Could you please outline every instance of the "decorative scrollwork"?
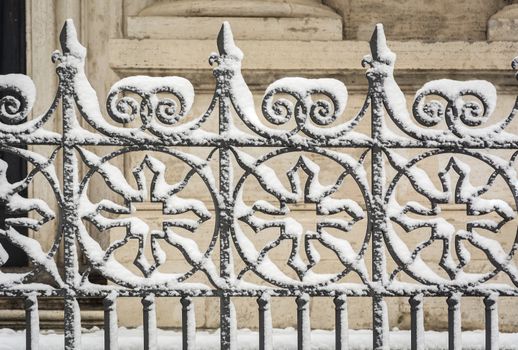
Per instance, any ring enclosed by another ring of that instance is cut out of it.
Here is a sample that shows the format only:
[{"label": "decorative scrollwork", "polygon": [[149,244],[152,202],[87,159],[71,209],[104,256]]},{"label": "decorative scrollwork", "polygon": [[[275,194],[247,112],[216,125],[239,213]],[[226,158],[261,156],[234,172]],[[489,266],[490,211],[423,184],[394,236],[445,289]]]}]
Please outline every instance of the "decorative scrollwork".
[{"label": "decorative scrollwork", "polygon": [[0,98],[0,118],[3,123],[10,124],[18,124],[26,119],[34,104],[36,91],[34,84],[30,78],[21,74],[10,74],[6,75],[0,76],[0,89],[1,93]]},{"label": "decorative scrollwork", "polygon": [[[305,133],[313,137],[317,137],[318,133],[318,129],[308,123],[308,116],[312,122],[318,126],[326,126],[332,123],[344,112],[347,101],[347,90],[344,84],[337,80],[331,79],[284,78],[273,83],[266,89],[262,104],[262,111],[267,121],[275,125],[287,124],[294,116],[296,127],[288,132],[288,136],[294,134],[301,130]],[[293,102],[287,98],[273,98],[278,94],[285,94],[290,96],[296,100]],[[323,96],[315,102],[312,97],[318,95]]]},{"label": "decorative scrollwork", "polygon": [[59,100],[57,95],[49,110],[44,114],[31,120],[28,118],[36,99],[36,90],[32,79],[25,75],[21,74],[9,74],[7,75],[0,75],[0,135],[13,136],[22,138],[26,135],[33,134],[37,131],[39,131],[39,136],[46,140],[59,139],[59,135],[47,131],[39,130],[51,116],[57,107]]},{"label": "decorative scrollwork", "polygon": [[[442,189],[437,189],[428,173],[419,167],[419,163],[428,158],[444,154],[446,151],[430,151],[411,160],[407,160],[391,152],[387,154],[391,163],[398,171],[387,191],[386,203],[388,207],[387,218],[388,222],[387,241],[389,250],[398,262],[399,266],[392,274],[393,279],[399,271],[403,270],[422,283],[433,284],[463,286],[480,284],[490,279],[500,271],[507,273],[518,286],[518,269],[512,260],[514,249],[506,252],[496,236],[486,236],[480,231],[500,232],[501,228],[516,216],[514,209],[506,200],[486,197],[499,177],[502,176],[511,194],[516,192],[516,176],[507,163],[492,156],[485,156],[478,152],[464,151],[459,153],[477,158],[493,169],[486,183],[480,186],[473,185],[472,180],[471,167],[456,156],[451,156],[444,169],[438,173]],[[465,246],[466,242],[485,253],[488,259],[494,266],[494,270],[484,273],[473,273],[463,270],[470,261],[471,254]],[[441,214],[440,204],[451,203],[465,205],[466,212],[471,218],[463,228],[458,229]],[[407,178],[416,192],[423,196],[430,204],[422,204],[412,200],[403,205],[398,203],[396,185],[403,177]],[[412,249],[408,248],[392,227],[395,223],[408,232],[424,228],[430,229],[429,237]],[[422,257],[423,252],[436,241],[442,242],[442,252],[439,265],[447,274],[449,279],[441,277]],[[451,172],[458,177],[457,184],[453,185],[451,178]],[[484,216],[488,214],[493,214],[490,219]]]},{"label": "decorative scrollwork", "polygon": [[[413,106],[413,114],[415,119],[422,125],[428,127],[435,126],[445,118],[446,123],[451,131],[458,137],[480,133],[480,130],[471,131],[459,124],[461,123],[469,127],[479,126],[486,122],[496,107],[496,88],[490,82],[477,80],[467,81],[458,81],[446,79],[427,82],[421,89],[417,91]],[[437,100],[426,102],[426,97],[431,95],[442,97],[447,102],[445,107]],[[481,102],[473,101],[467,101],[463,98],[470,96],[474,97]]]},{"label": "decorative scrollwork", "polygon": [[[320,166],[305,156],[301,156],[286,174],[289,181],[289,188],[285,187],[275,171],[264,163],[287,153],[288,150],[281,150],[256,159],[240,151],[235,150],[235,154],[240,166],[246,170],[246,174],[241,178],[237,186],[236,202],[234,212],[234,238],[239,252],[247,264],[241,275],[250,270],[254,272],[271,283],[284,287],[295,285],[324,285],[337,280],[350,271],[356,271],[364,281],[368,279],[368,274],[362,258],[366,247],[365,243],[356,251],[346,238],[330,233],[329,229],[335,229],[342,233],[351,231],[355,224],[366,217],[365,212],[358,202],[352,199],[334,198],[347,176],[351,176],[361,189],[367,189],[366,179],[362,175],[361,163],[345,155],[321,150],[317,152],[337,162],[344,170],[333,183],[325,185],[320,182]],[[313,242],[317,242],[334,252],[343,266],[337,273],[320,274],[311,270],[319,263],[320,255]],[[310,203],[315,205],[316,214],[321,218],[314,225],[314,230],[306,230],[300,222],[290,214],[289,204]],[[239,222],[247,223],[257,234],[266,229],[279,228],[279,236],[257,250],[242,229]],[[274,251],[283,241],[291,241],[291,252],[286,264],[295,271],[299,280],[293,279],[269,257],[270,251]],[[262,199],[255,200],[250,206],[245,199],[245,184],[249,176],[255,177],[264,191],[275,198],[279,205]],[[306,184],[301,183],[300,171],[307,176]],[[368,233],[365,242],[369,240]]]},{"label": "decorative scrollwork", "polygon": [[[83,180],[81,186],[81,203],[80,207],[81,219],[89,221],[102,231],[107,231],[116,227],[126,227],[126,233],[124,237],[111,243],[106,249],[102,249],[91,237],[83,224],[79,222],[81,242],[91,263],[92,268],[100,272],[106,277],[122,285],[129,286],[156,286],[181,282],[200,269],[208,274],[211,280],[217,281],[216,269],[209,257],[215,242],[215,235],[206,251],[201,251],[196,241],[179,233],[178,228],[193,233],[212,216],[203,202],[196,199],[180,197],[179,193],[187,186],[192,176],[198,174],[208,187],[215,183],[210,172],[203,160],[180,152],[160,149],[191,166],[192,170],[188,172],[184,179],[175,184],[168,184],[165,177],[166,165],[154,157],[146,155],[141,163],[132,170],[137,184],[137,189],[130,185],[119,170],[109,163],[110,159],[133,150],[129,148],[102,158],[82,148],[81,155],[84,162],[90,167],[90,171]],[[162,229],[153,231],[140,217],[132,215],[133,203],[147,201],[162,203],[162,215],[173,215],[173,218],[163,220]],[[91,203],[87,194],[88,185],[93,173],[99,173],[104,179],[109,188],[124,199],[125,205],[121,205],[109,200],[103,200],[97,203]],[[176,274],[159,272],[158,268],[165,263],[167,255],[161,247],[160,241],[178,248],[192,267],[183,273]],[[138,249],[133,263],[141,272],[143,276],[139,276],[131,272],[117,262],[114,253],[128,244],[130,240],[138,240]],[[153,175],[149,190],[144,172],[148,168]],[[149,244],[153,261],[149,261],[144,252]],[[182,218],[181,214],[192,212],[198,219]],[[109,213],[126,216],[112,218]]]},{"label": "decorative scrollwork", "polygon": [[[158,137],[171,137],[189,133],[198,128],[211,113],[211,109],[204,115],[179,125],[180,120],[186,117],[191,108],[194,98],[194,90],[191,84],[185,79],[178,77],[152,77],[136,76],[124,78],[112,86],[107,98],[107,107],[108,115],[117,123],[130,123],[139,115],[142,122],[141,127],[118,127],[107,122],[101,111],[96,93],[86,78],[84,67],[86,54],[86,49],[77,41],[77,34],[73,25],[67,22],[61,36],[63,54],[55,53],[53,57],[54,61],[59,62],[57,69],[63,88],[72,90],[77,107],[82,117],[97,131],[109,137],[119,137],[140,142],[151,141],[158,141]],[[81,128],[79,123],[74,123],[74,133],[86,135],[87,131]]]},{"label": "decorative scrollwork", "polygon": [[[54,257],[58,250],[62,235],[57,233],[49,250],[45,251],[41,244],[35,238],[24,235],[22,229],[37,231],[47,223],[55,218],[56,214],[44,200],[37,198],[24,198],[23,193],[30,185],[34,183],[34,179],[37,174],[42,174],[49,183],[56,196],[59,205],[62,199],[59,190],[59,181],[54,170],[54,162],[59,150],[55,150],[48,159],[32,152],[3,146],[0,151],[10,153],[20,157],[32,164],[33,168],[26,177],[12,184],[7,178],[8,164],[0,159],[0,203],[4,208],[4,215],[9,215],[4,221],[0,231],[0,236],[26,253],[33,266],[29,272],[22,273],[10,272],[0,272],[0,287],[5,288],[12,288],[24,283],[34,281],[39,282],[38,276],[42,271],[52,278],[48,282],[56,287],[62,287],[64,283],[59,273]],[[9,259],[9,255],[0,244],[0,265],[4,265]]]},{"label": "decorative scrollwork", "polygon": [[[465,81],[458,81],[447,79],[436,80],[427,83],[416,93],[413,108],[414,121],[406,107],[407,103],[406,98],[394,78],[394,69],[396,56],[388,47],[382,26],[378,25],[372,37],[370,44],[372,54],[364,57],[363,64],[370,66],[367,73],[371,88],[370,95],[379,95],[388,114],[397,127],[413,139],[423,142],[433,141],[440,142],[456,142],[460,140],[482,141],[491,142],[499,141],[504,142],[516,138],[503,131],[513,119],[517,111],[516,104],[510,115],[493,125],[478,127],[486,123],[495,109],[497,96],[495,87],[490,82],[477,80]],[[379,137],[389,141],[403,142],[403,139],[396,137],[394,133],[381,129]],[[442,104],[439,99],[426,100],[426,96],[435,96],[446,101]],[[442,128],[437,127],[441,121],[445,121],[446,127]]]},{"label": "decorative scrollwork", "polygon": [[219,64],[215,69],[216,77],[229,77],[228,86],[232,103],[239,117],[255,133],[266,138],[275,138],[286,139],[292,137],[300,131],[311,138],[324,139],[338,138],[347,134],[363,117],[368,107],[368,98],[362,108],[355,117],[348,121],[333,127],[321,128],[330,125],[338,119],[344,112],[347,102],[347,89],[343,83],[335,79],[323,79],[285,78],[272,83],[266,90],[262,103],[262,109],[263,115],[267,122],[277,126],[286,125],[293,119],[296,125],[287,130],[275,129],[264,125],[257,113],[253,97],[241,73],[241,62],[244,56],[239,48],[235,44],[228,24],[224,24],[218,38],[218,47],[220,51],[220,55],[213,54],[208,62]]},{"label": "decorative scrollwork", "polygon": [[[28,176],[13,184],[6,179],[7,164],[0,160],[0,201],[13,216],[5,220],[0,235],[21,248],[30,256],[36,269],[45,270],[66,297],[84,292],[94,271],[123,288],[129,296],[144,287],[166,293],[194,285],[184,282],[197,272],[210,281],[195,288],[213,288],[222,293],[254,293],[244,275],[251,272],[273,286],[293,293],[351,291],[379,296],[427,291],[439,295],[456,290],[485,293],[481,285],[500,273],[507,275],[514,286],[505,286],[507,293],[518,294],[518,270],[513,261],[518,244],[504,247],[497,238],[502,229],[515,221],[515,202],[501,198],[489,198],[497,181],[503,182],[510,197],[516,202],[515,152],[510,161],[487,152],[493,149],[517,150],[518,136],[504,131],[518,112],[518,99],[510,115],[492,124],[498,100],[495,85],[485,81],[434,80],[424,84],[413,98],[412,109],[394,77],[396,55],[389,48],[381,25],[377,25],[370,43],[371,52],[361,63],[367,67],[368,93],[359,111],[349,119],[347,115],[348,89],[339,79],[283,78],[268,85],[258,106],[240,70],[244,55],[235,42],[228,23],[224,23],[218,37],[218,53],[209,57],[216,80],[215,92],[203,115],[192,115],[194,89],[190,82],[180,77],[127,77],[114,84],[107,95],[105,113],[85,73],[86,48],[79,43],[73,23],[67,20],[60,37],[62,52],[52,54],[60,84],[49,109],[42,115],[30,118],[36,95],[33,80],[23,75],[0,76],[0,150],[15,154],[31,164]],[[62,225],[47,253],[33,238],[24,236],[16,229],[38,230],[56,217],[55,211],[42,200],[23,198],[20,193],[34,183],[35,174],[41,174],[55,192]],[[153,229],[131,211],[139,201],[161,202],[161,228]],[[460,230],[442,216],[441,205],[462,206],[469,218]],[[133,170],[134,180],[110,162],[118,157],[134,156],[138,152],[147,152]],[[462,159],[471,158],[492,169],[486,183],[477,185],[472,181],[469,164]],[[185,270],[177,273],[161,272],[169,257],[167,249],[171,247],[187,261]],[[483,251],[492,271],[482,273],[469,271],[471,248]],[[314,206],[314,227],[305,229],[289,206]],[[422,160],[452,154],[437,174],[421,169]],[[94,180],[121,198],[121,203],[104,198],[92,203]],[[61,133],[52,133],[41,128],[61,105]],[[337,272],[325,273],[318,272],[321,251],[332,254]],[[102,235],[118,227],[124,230],[122,237],[98,243],[90,229],[95,227]],[[328,161],[338,170],[330,183],[320,183],[324,168],[313,158]],[[9,288],[28,281],[35,272],[0,279],[0,286]],[[421,256],[434,243],[442,244],[437,268]],[[179,170],[168,162],[177,162],[188,169],[181,180],[166,181],[166,169]],[[137,247],[129,267],[117,260],[118,253],[135,242]],[[402,181],[406,181],[423,203],[397,196]],[[61,278],[53,259],[60,246],[64,245],[65,281]],[[428,230],[429,236],[414,247],[401,235]],[[397,266],[386,282],[385,252],[387,247]],[[418,283],[396,291],[399,274],[404,272]],[[280,245],[288,245],[288,257],[281,261],[269,258]],[[39,156],[26,145],[52,146],[51,155]],[[212,224],[205,244],[189,236]],[[367,272],[364,255],[372,242],[373,272]],[[353,271],[362,281],[354,286],[341,282]],[[359,247],[353,247],[349,232],[360,227]],[[402,156],[410,149],[425,149],[424,153],[408,160]],[[85,256],[86,266],[79,268],[77,243]],[[256,185],[254,196],[244,196],[251,181]],[[185,189],[198,181],[201,185],[190,195]],[[104,146],[113,147],[105,156],[95,155]],[[0,246],[0,262],[5,262],[9,255]],[[234,247],[237,251],[242,264],[233,264]],[[194,198],[203,191],[210,195],[211,200]],[[210,156],[194,156],[205,146]],[[295,155],[295,161],[287,165],[282,158]],[[260,240],[274,231],[275,237],[265,243]],[[212,252],[220,242],[219,262]],[[257,150],[269,148],[265,155],[255,156]],[[205,123],[214,113],[218,123]],[[55,168],[62,169],[62,181],[58,180]],[[392,180],[388,176],[391,166],[396,174]],[[82,159],[86,176],[79,171]],[[368,108],[372,119],[365,122]],[[361,149],[357,159],[350,155]],[[355,131],[361,127],[370,135]],[[56,158],[64,163],[56,168]],[[492,214],[490,219],[477,217]]]},{"label": "decorative scrollwork", "polygon": [[[107,109],[110,116],[119,123],[128,123],[134,121],[138,114],[142,121],[142,130],[148,129],[157,134],[165,131],[162,126],[154,121],[154,117],[160,122],[168,126],[173,126],[189,112],[192,106],[194,98],[194,89],[188,80],[178,77],[159,77],[133,76],[121,80],[112,86],[108,95],[107,102]],[[118,99],[119,94],[136,94],[141,100],[140,102],[134,97],[126,95]],[[176,99],[160,96],[165,93],[170,94]]]}]

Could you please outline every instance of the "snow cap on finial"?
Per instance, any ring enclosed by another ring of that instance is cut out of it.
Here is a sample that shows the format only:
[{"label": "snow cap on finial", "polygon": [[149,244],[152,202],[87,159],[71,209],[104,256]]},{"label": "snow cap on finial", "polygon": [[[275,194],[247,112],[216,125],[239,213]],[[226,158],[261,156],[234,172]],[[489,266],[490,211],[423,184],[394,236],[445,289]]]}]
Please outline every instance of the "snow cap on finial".
[{"label": "snow cap on finial", "polygon": [[374,61],[383,62],[390,64],[394,62],[396,55],[388,48],[384,31],[383,26],[380,22],[376,26],[371,38],[370,41],[371,54]]},{"label": "snow cap on finial", "polygon": [[515,72],[515,76],[518,80],[518,56],[516,57],[512,60],[511,65],[512,68]]},{"label": "snow cap on finial", "polygon": [[86,58],[86,48],[79,43],[78,39],[77,32],[72,19],[67,19],[64,24],[62,29],[60,33],[60,42],[62,49],[64,55],[71,55],[80,59]]},{"label": "snow cap on finial", "polygon": [[243,52],[236,46],[234,41],[233,36],[229,22],[224,21],[218,35],[217,41],[218,51],[221,56],[233,56],[239,60],[243,60]]}]

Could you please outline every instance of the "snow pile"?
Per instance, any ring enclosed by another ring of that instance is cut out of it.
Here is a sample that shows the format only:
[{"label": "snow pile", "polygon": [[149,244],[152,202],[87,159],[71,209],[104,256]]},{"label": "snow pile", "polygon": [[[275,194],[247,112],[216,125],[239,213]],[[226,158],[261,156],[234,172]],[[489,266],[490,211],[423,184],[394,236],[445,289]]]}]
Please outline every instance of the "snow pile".
[{"label": "snow pile", "polygon": [[[16,350],[25,348],[25,332],[8,329],[0,329],[0,350]],[[143,345],[142,328],[133,329],[119,328],[119,348],[127,350],[142,349]],[[297,349],[297,341],[296,330],[291,328],[273,330],[273,347],[277,350]],[[182,348],[182,337],[179,331],[158,330],[158,350],[173,350]],[[370,330],[349,330],[350,350],[372,349],[372,334]],[[92,350],[102,350],[104,346],[103,331],[96,328],[90,330],[83,330],[82,339],[82,348]],[[311,332],[312,349],[334,349],[334,331],[316,330]],[[196,335],[196,345],[198,349],[211,350],[219,349],[219,331],[199,331]],[[258,349],[258,332],[246,329],[242,329],[237,332],[237,349],[242,350]],[[467,331],[462,333],[462,349],[484,349],[485,336],[484,331]],[[425,349],[448,349],[448,337],[447,332],[426,331],[425,336]],[[40,335],[40,348],[48,350],[63,349],[63,335],[52,331],[45,331]],[[390,349],[410,349],[410,331],[395,330],[390,333]],[[501,333],[499,340],[500,349],[518,349],[518,333]]]}]

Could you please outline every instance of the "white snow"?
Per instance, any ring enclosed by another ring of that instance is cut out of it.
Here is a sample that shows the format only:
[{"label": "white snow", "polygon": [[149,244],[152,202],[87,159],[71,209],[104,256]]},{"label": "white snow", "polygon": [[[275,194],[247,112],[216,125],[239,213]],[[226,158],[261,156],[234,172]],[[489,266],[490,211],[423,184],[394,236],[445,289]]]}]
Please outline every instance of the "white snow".
[{"label": "white snow", "polygon": [[[44,140],[59,139],[60,135],[40,128],[50,118],[51,113],[45,113],[39,116],[36,116],[27,121],[21,122],[30,114],[36,98],[36,88],[31,78],[22,74],[9,74],[7,75],[0,75],[0,91],[5,91],[6,95],[0,98],[0,115],[14,124],[12,125],[0,121],[0,134],[10,134],[25,137],[23,134],[33,134],[26,138],[28,142],[33,137],[40,137]],[[51,111],[56,105],[56,99],[50,108]]]},{"label": "white snow", "polygon": [[[32,108],[36,98],[36,88],[31,78],[22,74],[8,74],[6,75],[0,75],[0,90],[14,90],[19,93],[24,98],[27,105],[23,110],[18,110],[21,106],[19,101],[12,101],[13,103],[5,104],[9,100],[0,99],[0,113],[3,115],[8,115],[15,118],[16,120],[24,118]],[[22,116],[19,111],[25,112]]]},{"label": "white snow", "polygon": [[[265,96],[272,94],[286,92],[297,97],[305,106],[308,114],[314,105],[311,95],[314,94],[324,93],[328,94],[336,99],[336,105],[332,106],[332,103],[323,102],[326,100],[319,100],[323,103],[322,107],[328,107],[329,111],[320,110],[324,114],[319,118],[325,126],[344,112],[347,102],[348,95],[346,87],[343,83],[335,79],[324,78],[318,79],[309,79],[297,77],[288,77],[280,79],[269,85],[265,92]],[[277,101],[283,101],[292,113],[294,110],[294,106],[292,102],[286,99],[280,99],[275,101],[271,98],[266,98],[266,110],[268,115],[273,119],[282,124],[288,121],[291,113],[281,115],[273,109],[274,105]],[[318,132],[319,128],[314,128],[313,132]],[[314,114],[318,119],[318,112]]]},{"label": "white snow", "polygon": [[[119,337],[118,342],[120,349],[131,350],[142,349],[143,339],[142,328],[131,329],[119,328],[118,333]],[[297,348],[297,339],[296,330],[292,328],[273,329],[273,348],[277,350],[289,350]],[[21,350],[25,348],[25,331],[16,331],[9,329],[0,329],[0,350]],[[169,350],[182,349],[182,335],[180,331],[164,330],[158,329],[158,350]],[[349,330],[349,350],[361,350],[372,349],[372,332],[368,330]],[[324,330],[312,330],[311,335],[311,349],[326,350],[334,349],[335,344],[334,331]],[[82,348],[90,350],[102,350],[104,345],[103,336],[103,331],[95,327],[90,330],[82,329]],[[462,333],[462,349],[484,350],[485,346],[485,332],[481,330],[467,331]],[[196,332],[196,345],[198,349],[208,350],[219,349],[219,331],[208,331],[204,330]],[[425,350],[448,349],[448,332],[426,331],[424,335],[425,341]],[[53,331],[41,331],[39,344],[41,349],[50,350],[63,350],[63,335]],[[242,350],[258,349],[258,332],[240,328],[237,333],[237,349]],[[410,331],[404,330],[392,330],[389,336],[390,348],[394,350],[410,349]],[[518,349],[518,333],[500,333],[499,340],[500,349]]]},{"label": "white snow", "polygon": [[487,104],[487,108],[481,115],[485,116],[480,120],[484,121],[493,113],[496,107],[497,97],[496,89],[494,85],[488,81],[480,80],[459,81],[448,79],[440,79],[425,83],[422,88],[416,92],[416,97],[422,94],[427,94],[432,91],[439,91],[452,101],[455,101],[455,106],[461,111],[465,102],[462,98],[462,93],[469,92],[468,96],[474,94],[473,96],[483,96]]}]

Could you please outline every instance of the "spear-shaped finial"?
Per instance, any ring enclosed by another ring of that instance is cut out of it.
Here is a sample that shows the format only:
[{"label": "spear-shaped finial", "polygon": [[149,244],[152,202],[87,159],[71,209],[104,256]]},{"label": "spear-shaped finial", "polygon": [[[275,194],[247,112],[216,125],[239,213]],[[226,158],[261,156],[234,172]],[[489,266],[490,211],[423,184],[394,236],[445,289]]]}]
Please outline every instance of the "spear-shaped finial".
[{"label": "spear-shaped finial", "polygon": [[62,49],[64,55],[71,55],[76,57],[82,59],[86,57],[86,48],[79,43],[78,39],[77,32],[72,19],[67,19],[64,24],[62,29],[60,33],[60,42]]},{"label": "spear-shaped finial", "polygon": [[395,58],[395,54],[388,48],[384,31],[383,24],[377,23],[374,31],[370,40],[370,46],[372,58],[375,61],[388,63],[389,64],[394,62]]},{"label": "spear-shaped finial", "polygon": [[243,56],[243,53],[235,44],[233,36],[229,22],[224,21],[218,35],[217,42],[218,49],[221,56],[233,56],[239,60],[242,60]]}]

